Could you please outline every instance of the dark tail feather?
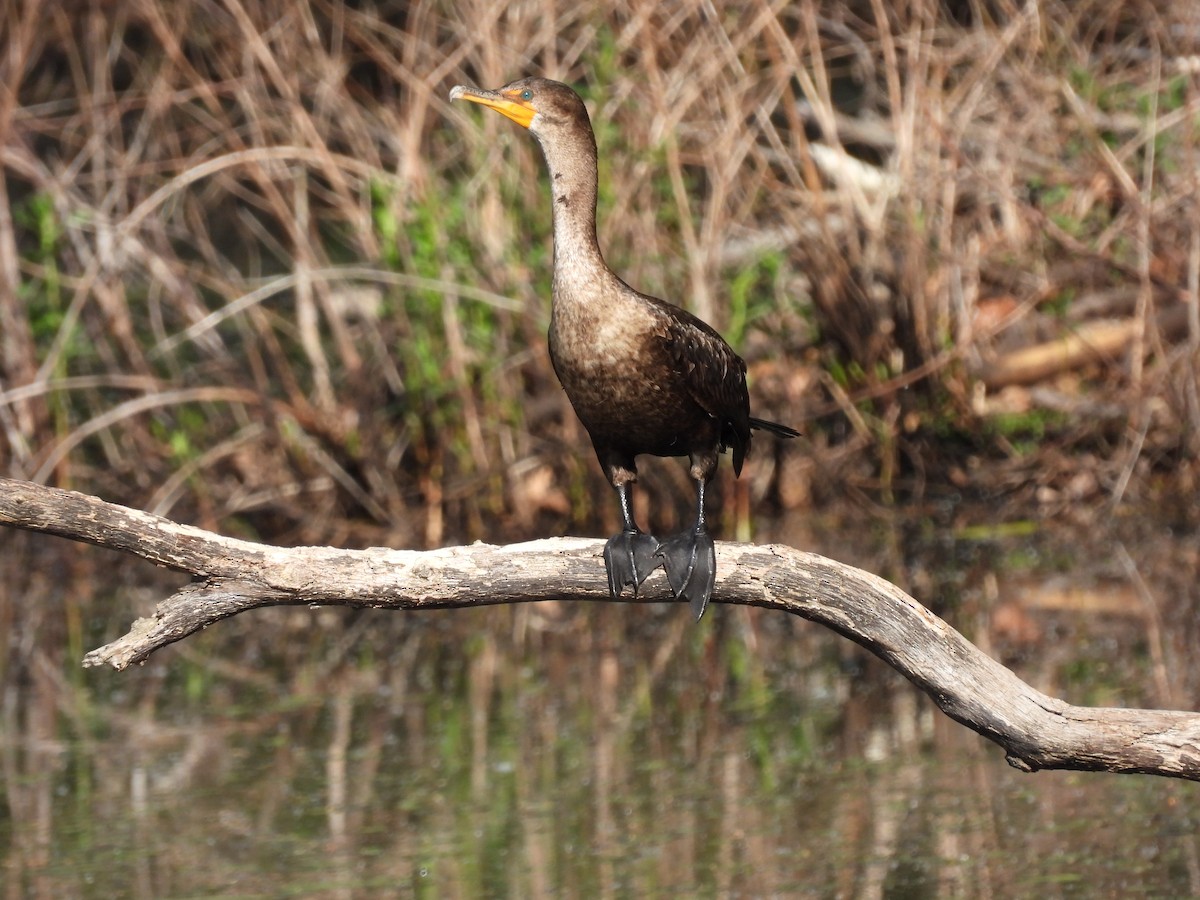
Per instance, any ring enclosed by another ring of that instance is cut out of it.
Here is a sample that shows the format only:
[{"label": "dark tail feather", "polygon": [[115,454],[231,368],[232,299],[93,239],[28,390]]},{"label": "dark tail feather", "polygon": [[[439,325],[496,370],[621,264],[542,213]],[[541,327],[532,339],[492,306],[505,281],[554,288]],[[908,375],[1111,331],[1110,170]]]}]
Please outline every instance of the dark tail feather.
[{"label": "dark tail feather", "polygon": [[800,432],[788,426],[765,420],[751,417],[749,421],[752,429],[766,430],[782,438],[794,438],[800,436]]},{"label": "dark tail feather", "polygon": [[[745,457],[749,453],[751,442],[749,434],[739,437],[730,427],[722,434],[719,449],[722,453],[727,447],[731,447],[733,452],[733,467],[735,475],[739,477]],[[785,425],[761,419],[750,417],[749,424],[751,429],[760,429],[769,431],[782,438],[794,438],[799,436],[800,432]]]}]

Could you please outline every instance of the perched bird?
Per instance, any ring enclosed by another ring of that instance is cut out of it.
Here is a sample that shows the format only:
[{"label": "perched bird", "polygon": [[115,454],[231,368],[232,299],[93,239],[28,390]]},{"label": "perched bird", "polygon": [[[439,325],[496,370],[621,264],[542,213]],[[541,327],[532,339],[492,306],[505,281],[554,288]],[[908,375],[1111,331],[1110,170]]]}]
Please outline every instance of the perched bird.
[{"label": "perched bird", "polygon": [[[449,96],[490,107],[529,130],[539,142],[549,171],[553,201],[554,264],[549,347],[553,367],[576,413],[590,435],[602,469],[619,497],[622,530],[606,542],[604,556],[611,594],[616,599],[629,584],[635,592],[651,571],[662,563],[674,595],[687,600],[697,619],[703,614],[715,584],[715,548],[704,521],[704,489],[717,468],[718,453],[731,448],[735,474],[739,474],[751,444],[751,429],[765,429],[785,438],[799,435],[793,428],[750,417],[745,363],[712,327],[681,308],[634,290],[609,269],[601,254],[596,233],[597,149],[585,103],[569,86],[541,77],[517,80],[495,91],[456,85]],[[637,527],[631,505],[631,486],[637,478],[637,455],[687,456],[697,492],[697,517],[692,529],[661,542]]]}]

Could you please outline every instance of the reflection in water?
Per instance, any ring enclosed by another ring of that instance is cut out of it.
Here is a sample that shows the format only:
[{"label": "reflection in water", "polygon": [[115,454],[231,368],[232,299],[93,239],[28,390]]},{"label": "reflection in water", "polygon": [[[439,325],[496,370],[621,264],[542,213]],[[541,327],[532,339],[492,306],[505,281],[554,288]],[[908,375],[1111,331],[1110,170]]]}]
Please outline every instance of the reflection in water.
[{"label": "reflection in water", "polygon": [[[1198,891],[1195,785],[1145,777],[1011,771],[997,748],[942,716],[930,701],[876,660],[822,628],[762,610],[716,606],[698,627],[678,607],[545,604],[411,615],[333,610],[272,610],[240,617],[166,651],[140,670],[119,674],[75,667],[83,645],[111,637],[123,617],[166,593],[165,580],[136,588],[148,567],[88,548],[22,535],[3,535],[0,610],[9,638],[3,664],[3,838],[8,896],[592,897],[665,895],[825,897],[1183,895]],[[1024,539],[955,541],[945,534],[900,548],[892,532],[883,557],[851,559],[901,582],[1038,687],[1077,702],[1194,706],[1196,675],[1186,668],[1195,573],[1177,565],[1195,554],[1178,542],[1164,552],[1176,565],[1142,569],[1134,580],[1117,552],[1100,565]],[[120,587],[92,596],[101,562]]]}]

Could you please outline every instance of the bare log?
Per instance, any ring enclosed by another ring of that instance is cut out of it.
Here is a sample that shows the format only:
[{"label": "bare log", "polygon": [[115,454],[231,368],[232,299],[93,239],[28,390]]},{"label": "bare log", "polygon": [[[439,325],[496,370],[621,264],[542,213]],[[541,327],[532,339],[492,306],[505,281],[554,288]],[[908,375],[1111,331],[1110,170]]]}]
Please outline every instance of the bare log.
[{"label": "bare log", "polygon": [[[158,604],[152,616],[137,620],[126,635],[86,655],[84,666],[108,664],[119,670],[145,660],[151,653],[217,621],[251,609],[276,605],[325,604],[413,610],[554,599],[609,601],[599,539],[557,538],[501,547],[481,544],[422,552],[385,549],[341,550],[325,547],[278,548],[224,537],[81,494],[0,478],[0,524],[53,534],[127,552],[195,576],[196,581]],[[822,624],[868,649],[921,688],[947,715],[1003,747],[1010,764],[1022,770],[1059,769],[1153,774],[1200,780],[1200,714],[1177,711],[1078,707],[1034,690],[897,587],[869,573],[785,546],[720,543],[717,548],[719,576],[713,602],[743,604],[785,611]],[[635,603],[672,600],[661,573],[654,574]]]},{"label": "bare log", "polygon": [[[989,389],[995,390],[1006,386],[1037,383],[1067,371],[1095,362],[1106,362],[1120,357],[1132,346],[1142,324],[1132,317],[1118,320],[1099,320],[1082,323],[1074,331],[1044,343],[1012,350],[984,367],[978,375]],[[1187,307],[1183,304],[1175,304],[1158,313],[1155,325],[1167,340],[1178,340],[1187,334]]]}]

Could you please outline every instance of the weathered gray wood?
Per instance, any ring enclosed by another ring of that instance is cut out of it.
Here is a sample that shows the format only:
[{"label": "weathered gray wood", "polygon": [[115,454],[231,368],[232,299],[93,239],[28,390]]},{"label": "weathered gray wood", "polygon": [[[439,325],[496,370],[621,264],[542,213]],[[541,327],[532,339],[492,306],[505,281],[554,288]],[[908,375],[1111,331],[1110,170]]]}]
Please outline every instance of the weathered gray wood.
[{"label": "weathered gray wood", "polygon": [[[599,539],[559,538],[501,547],[481,544],[423,552],[383,549],[341,550],[325,547],[278,548],[228,538],[81,494],[0,478],[0,524],[49,533],[124,551],[195,576],[198,580],[159,604],[151,617],[137,620],[126,635],[86,655],[84,665],[109,664],[120,670],[210,624],[249,609],[275,605],[332,604],[401,609],[441,608],[550,599],[609,601]],[[1200,713],[1078,707],[1050,697],[1029,686],[895,586],[871,574],[816,555],[781,546],[722,543],[717,547],[719,576],[713,602],[745,604],[781,610],[824,624],[874,653],[925,691],[947,715],[1002,746],[1011,764],[1022,770],[1055,769],[1146,773],[1200,780]],[[655,573],[644,587],[640,602],[672,600],[661,573]]]}]

